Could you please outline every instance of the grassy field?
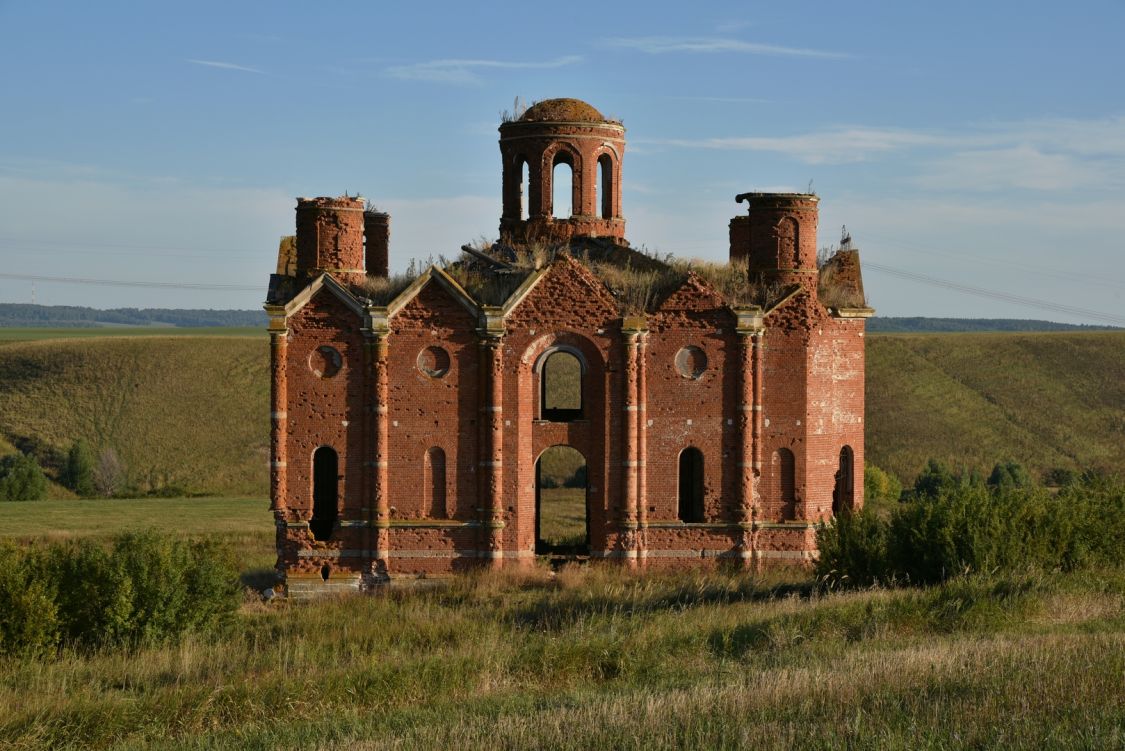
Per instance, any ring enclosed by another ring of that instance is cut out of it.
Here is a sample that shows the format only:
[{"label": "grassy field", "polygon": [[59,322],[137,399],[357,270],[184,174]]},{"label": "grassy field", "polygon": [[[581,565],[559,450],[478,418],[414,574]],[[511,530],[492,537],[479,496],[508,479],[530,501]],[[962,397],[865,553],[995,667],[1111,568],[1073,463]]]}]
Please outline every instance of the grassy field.
[{"label": "grassy field", "polygon": [[[72,329],[67,332],[81,338],[0,342],[0,452],[29,447],[56,466],[72,440],[82,436],[98,447],[112,447],[119,453],[139,488],[175,484],[190,492],[259,497],[267,492],[268,428],[268,340],[263,336],[119,336],[136,329]],[[1125,467],[1125,333],[1064,333],[1038,334],[950,334],[870,336],[868,345],[867,459],[910,483],[929,457],[988,470],[997,459],[1017,459],[1039,476],[1049,468]],[[548,469],[562,478],[577,465],[558,455]],[[11,331],[26,331],[28,336],[47,336],[51,330],[0,330],[0,338]]]},{"label": "grassy field", "polygon": [[585,543],[587,530],[586,513],[586,490],[579,488],[545,488],[540,491],[540,538],[551,545],[580,545]]},{"label": "grassy field", "polygon": [[25,749],[529,748],[629,748],[1010,749],[1119,748],[1125,741],[1125,575],[1118,573],[957,580],[935,588],[816,595],[807,582],[695,573],[640,577],[608,567],[462,577],[445,586],[301,605],[247,601],[234,627],[223,638],[127,651],[64,652],[57,661],[0,660],[0,743]]},{"label": "grassy field", "polygon": [[221,337],[250,337],[265,338],[265,328],[247,327],[185,327],[163,326],[148,327],[128,326],[100,326],[98,327],[64,328],[34,327],[0,327],[0,342],[15,341],[34,341],[48,339],[96,338],[126,336],[157,336],[194,337],[198,336]]}]

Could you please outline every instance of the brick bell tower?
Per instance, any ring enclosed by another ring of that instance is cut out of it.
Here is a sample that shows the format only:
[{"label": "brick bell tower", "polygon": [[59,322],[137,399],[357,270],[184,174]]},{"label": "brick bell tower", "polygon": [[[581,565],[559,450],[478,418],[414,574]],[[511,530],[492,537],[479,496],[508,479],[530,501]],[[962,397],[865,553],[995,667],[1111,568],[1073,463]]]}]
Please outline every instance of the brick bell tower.
[{"label": "brick bell tower", "polygon": [[[620,122],[605,118],[597,109],[577,99],[561,98],[537,102],[515,120],[505,122],[499,127],[502,162],[503,207],[500,228],[501,241],[513,244],[524,244],[535,241],[565,242],[575,237],[602,237],[624,242],[625,221],[621,209],[621,166],[625,148],[624,129]],[[558,165],[567,165],[572,173],[572,214],[568,217],[554,217],[553,178]],[[527,190],[527,215],[523,210],[523,197]],[[526,164],[527,186],[523,182]]]},{"label": "brick bell tower", "polygon": [[734,217],[730,223],[730,262],[747,266],[751,280],[765,283],[791,284],[799,283],[816,288],[818,272],[816,259],[817,255],[818,197],[810,194],[752,192],[736,195],[736,201],[748,203],[748,215]]}]

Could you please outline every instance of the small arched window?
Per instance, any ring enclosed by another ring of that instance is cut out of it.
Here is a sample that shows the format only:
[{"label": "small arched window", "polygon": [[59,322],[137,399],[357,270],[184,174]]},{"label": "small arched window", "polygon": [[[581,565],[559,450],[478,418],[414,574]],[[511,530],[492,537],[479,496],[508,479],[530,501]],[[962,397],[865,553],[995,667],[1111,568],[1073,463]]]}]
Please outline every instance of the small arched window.
[{"label": "small arched window", "polygon": [[678,514],[680,521],[687,523],[702,523],[704,516],[703,510],[704,490],[704,465],[702,452],[698,448],[690,447],[682,451],[679,459]]},{"label": "small arched window", "polygon": [[440,519],[447,518],[448,514],[447,508],[446,461],[444,450],[438,447],[432,447],[426,453],[424,459],[424,478],[423,483],[424,505],[424,513],[430,518]]},{"label": "small arched window", "polygon": [[530,189],[530,177],[529,173],[530,169],[529,164],[526,159],[520,157],[519,162],[518,169],[520,177],[519,189],[520,211],[520,220],[526,220],[529,215],[529,200],[528,193]]},{"label": "small arched window", "polygon": [[556,218],[568,218],[573,215],[574,162],[569,152],[561,151],[555,155],[552,166],[552,216]]},{"label": "small arched window", "polygon": [[332,534],[338,514],[338,456],[335,450],[327,446],[317,448],[313,455],[313,511],[309,526],[314,538],[320,541],[328,540]]},{"label": "small arched window", "polygon": [[600,191],[601,195],[600,216],[604,219],[610,218],[614,215],[613,200],[613,162],[610,154],[602,154],[598,159]]},{"label": "small arched window", "polygon": [[540,376],[541,384],[541,419],[557,422],[569,422],[583,418],[583,365],[573,353],[563,350],[557,350],[548,355],[542,364]]},{"label": "small arched window", "polygon": [[835,487],[833,493],[832,509],[834,514],[850,511],[854,505],[854,455],[850,446],[845,446],[840,450],[838,469],[835,476]]},{"label": "small arched window", "polygon": [[776,501],[780,504],[782,520],[791,520],[796,518],[795,466],[795,458],[793,452],[786,448],[781,448],[774,452],[771,463],[771,468],[773,476],[772,489],[775,494]]}]

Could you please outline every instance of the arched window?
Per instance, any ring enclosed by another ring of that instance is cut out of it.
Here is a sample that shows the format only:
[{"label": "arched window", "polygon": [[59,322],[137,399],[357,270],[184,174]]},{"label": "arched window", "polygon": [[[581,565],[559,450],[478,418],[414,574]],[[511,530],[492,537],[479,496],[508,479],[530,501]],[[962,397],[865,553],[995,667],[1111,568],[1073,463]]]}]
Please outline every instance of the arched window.
[{"label": "arched window", "polygon": [[327,446],[322,446],[313,453],[313,513],[309,525],[314,539],[322,541],[331,538],[338,514],[338,456],[335,450]]},{"label": "arched window", "polygon": [[529,211],[528,207],[529,203],[528,191],[530,190],[530,168],[528,162],[521,157],[519,161],[520,187],[520,220],[526,220],[529,215]]},{"label": "arched window", "polygon": [[536,514],[535,521],[537,553],[575,553],[588,552],[589,539],[588,472],[585,458],[579,451],[567,445],[555,445],[545,450],[536,462]]},{"label": "arched window", "polygon": [[795,467],[795,459],[793,454],[788,448],[781,448],[773,453],[771,461],[771,473],[773,477],[771,488],[775,495],[774,500],[780,504],[782,520],[791,520],[796,518]]},{"label": "arched window", "polygon": [[424,468],[423,491],[424,499],[423,510],[426,517],[438,519],[447,518],[446,467],[445,451],[438,447],[432,447],[426,453],[424,459]]},{"label": "arched window", "polygon": [[581,419],[583,415],[582,363],[573,353],[563,350],[557,350],[548,355],[541,366],[541,417],[546,420],[558,422],[568,422]]},{"label": "arched window", "polygon": [[601,195],[600,216],[604,219],[613,217],[613,164],[612,159],[609,154],[603,154],[598,158],[599,178]]},{"label": "arched window", "polygon": [[845,445],[840,451],[838,469],[835,476],[835,487],[833,493],[832,509],[834,514],[838,514],[852,510],[854,503],[854,455],[852,449]]},{"label": "arched window", "polygon": [[703,521],[704,479],[703,475],[704,465],[702,452],[698,448],[688,447],[681,452],[679,460],[678,513],[679,519],[686,523],[699,523]]},{"label": "arched window", "polygon": [[574,166],[572,156],[567,151],[560,151],[554,158],[552,166],[552,216],[556,218],[570,218],[573,213],[572,199],[573,195]]}]

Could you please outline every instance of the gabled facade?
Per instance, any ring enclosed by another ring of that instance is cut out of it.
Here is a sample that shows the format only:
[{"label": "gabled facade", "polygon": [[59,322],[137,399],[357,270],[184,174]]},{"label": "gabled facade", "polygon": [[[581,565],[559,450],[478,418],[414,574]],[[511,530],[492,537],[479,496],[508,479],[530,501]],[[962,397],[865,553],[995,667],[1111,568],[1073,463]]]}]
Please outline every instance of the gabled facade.
[{"label": "gabled facade", "polygon": [[[691,272],[644,311],[625,313],[619,298],[588,264],[564,253],[526,276],[499,305],[484,304],[444,269],[432,267],[383,305],[372,302],[370,278],[387,276],[389,216],[363,211],[362,199],[298,199],[296,261],[271,279],[269,311],[272,348],[272,505],[277,526],[278,566],[292,593],[370,586],[396,576],[445,574],[475,567],[533,566],[538,554],[560,551],[542,538],[541,458],[550,447],[570,446],[585,460],[586,537],[566,552],[642,568],[729,565],[743,567],[806,562],[815,556],[815,524],[862,503],[865,306],[826,306],[817,293],[815,196],[748,193],[749,214],[731,221],[731,260],[750,283],[778,292],[758,305],[733,304],[702,277]],[[500,129],[504,176],[501,239],[517,250],[523,244],[598,239],[611,255],[629,252],[619,205],[624,129],[577,100],[547,100]],[[549,215],[550,176],[560,159],[574,169],[574,217],[557,219]],[[561,404],[552,385],[555,357],[573,364],[570,401]],[[525,217],[520,207],[526,161],[538,166],[528,171],[533,210]],[[857,256],[839,260],[852,287],[860,285]],[[583,170],[600,164],[600,183]]]}]

